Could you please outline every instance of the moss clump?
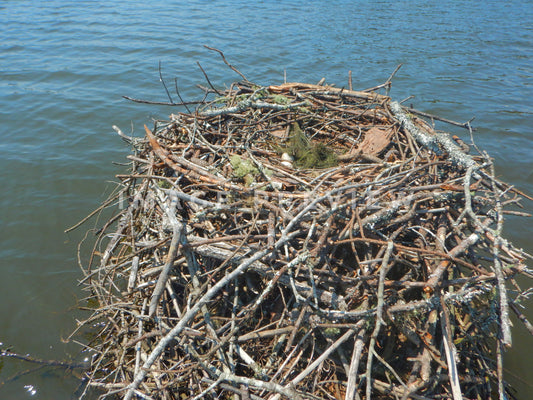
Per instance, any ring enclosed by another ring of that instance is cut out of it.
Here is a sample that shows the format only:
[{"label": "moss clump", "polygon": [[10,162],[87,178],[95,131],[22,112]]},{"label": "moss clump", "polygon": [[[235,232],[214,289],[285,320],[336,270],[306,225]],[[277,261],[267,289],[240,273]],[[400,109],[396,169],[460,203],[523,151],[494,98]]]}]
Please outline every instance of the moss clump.
[{"label": "moss clump", "polygon": [[173,187],[172,186],[171,183],[165,180],[159,180],[158,182],[157,180],[157,185],[161,188],[165,189],[169,189]]},{"label": "moss clump", "polygon": [[329,338],[334,338],[340,335],[341,331],[339,328],[331,327],[323,330],[324,337],[325,336]]},{"label": "moss clump", "polygon": [[282,95],[274,95],[272,99],[274,103],[282,105],[285,105],[290,104],[291,100],[287,97]]},{"label": "moss clump", "polygon": [[311,146],[308,151],[303,154],[301,158],[296,158],[296,165],[302,168],[316,168],[318,169],[331,167],[337,165],[337,158],[335,154],[332,150],[322,143],[318,143]]},{"label": "moss clump", "polygon": [[230,157],[230,163],[233,169],[233,175],[235,178],[242,179],[248,187],[253,182],[255,178],[259,173],[258,169],[251,161],[246,159],[242,159],[239,155],[235,154]]},{"label": "moss clump", "polygon": [[338,164],[338,160],[336,155],[332,150],[322,143],[311,143],[305,134],[301,129],[298,123],[294,122],[291,126],[289,133],[289,139],[287,145],[281,148],[281,152],[285,152],[293,157],[295,161],[295,165],[300,168],[311,169],[317,169],[330,167]]}]

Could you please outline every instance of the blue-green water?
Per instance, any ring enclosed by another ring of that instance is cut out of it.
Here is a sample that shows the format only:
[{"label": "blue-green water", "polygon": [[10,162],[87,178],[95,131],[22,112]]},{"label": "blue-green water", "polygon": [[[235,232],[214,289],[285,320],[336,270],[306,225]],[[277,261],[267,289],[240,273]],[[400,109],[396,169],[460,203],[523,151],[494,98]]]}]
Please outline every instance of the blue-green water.
[{"label": "blue-green water", "polygon": [[[393,81],[392,96],[398,100],[414,94],[411,102],[419,109],[463,122],[475,115],[476,143],[493,155],[500,177],[525,191],[533,194],[533,4],[530,0],[492,1],[362,1],[294,2],[195,1],[181,2],[25,1],[3,0],[0,4],[0,286],[0,342],[18,352],[44,358],[77,357],[78,346],[60,342],[75,327],[76,301],[84,295],[76,285],[81,275],[76,263],[77,243],[90,224],[69,235],[62,232],[94,209],[111,192],[113,176],[123,170],[111,162],[124,162],[128,149],[110,127],[115,123],[126,132],[142,135],[142,125],[152,118],[165,118],[172,108],[141,105],[122,100],[122,95],[161,101],[167,100],[158,75],[159,60],[169,84],[176,77],[182,96],[189,100],[202,96],[195,84],[207,84],[195,61],[199,61],[213,82],[221,87],[241,78],[223,64],[218,55],[204,48],[204,44],[222,49],[228,60],[258,84],[282,83],[285,71],[288,81],[316,82],[323,77],[339,86],[347,86],[348,70],[352,71],[354,88],[363,89],[384,82],[399,63],[404,64]],[[0,365],[1,399],[69,399],[78,382],[62,372],[38,371],[10,380],[22,367],[7,359]],[[516,323],[514,349],[505,354],[506,366],[516,378],[509,376],[523,398],[530,396],[533,379],[532,338]],[[515,217],[505,226],[509,239],[533,253],[533,224]],[[533,211],[533,203],[524,203],[528,212]],[[446,127],[465,137],[467,133]]]}]

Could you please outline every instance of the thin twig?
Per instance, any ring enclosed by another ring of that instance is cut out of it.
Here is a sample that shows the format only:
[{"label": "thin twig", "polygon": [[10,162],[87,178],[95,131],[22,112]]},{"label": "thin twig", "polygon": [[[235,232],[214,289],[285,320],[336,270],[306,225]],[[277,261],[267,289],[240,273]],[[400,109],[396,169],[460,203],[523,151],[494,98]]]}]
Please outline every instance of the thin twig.
[{"label": "thin twig", "polygon": [[381,266],[378,287],[375,326],[371,336],[369,347],[369,351],[366,369],[366,399],[370,400],[371,396],[372,380],[372,370],[373,354],[376,341],[382,325],[384,323],[383,319],[384,295],[384,286],[385,278],[390,268],[389,262],[394,246],[394,242],[389,241],[387,245]]},{"label": "thin twig", "polygon": [[227,61],[222,51],[219,50],[215,48],[204,45],[205,48],[218,52],[221,56],[225,64],[238,74],[243,78],[245,82],[249,82],[247,78],[238,70]]},{"label": "thin twig", "polygon": [[448,368],[448,372],[454,400],[463,400],[459,379],[459,373],[457,367],[457,363],[458,353],[452,340],[451,325],[448,309],[442,297],[440,297],[441,313],[441,324],[443,339]]},{"label": "thin twig", "polygon": [[160,81],[162,84],[169,99],[170,104],[174,105],[174,101],[172,99],[165,82],[162,76],[161,65],[161,61],[159,61],[158,65],[158,69],[160,80]]},{"label": "thin twig", "polygon": [[192,101],[176,103],[172,102],[168,102],[152,101],[133,98],[129,96],[123,95],[122,97],[125,99],[138,103],[155,105],[174,106],[182,106],[193,105],[206,104],[205,101]]},{"label": "thin twig", "polygon": [[197,64],[200,69],[202,72],[212,90],[213,90],[217,95],[222,96],[224,95],[214,87],[211,82],[207,74],[204,70],[200,63],[197,60]]},{"label": "thin twig", "polygon": [[178,88],[177,82],[177,78],[174,79],[175,86],[175,90],[177,95],[181,102],[180,104],[184,106],[189,114],[192,114],[190,109],[188,108],[188,104],[190,103],[185,102],[181,96],[181,95]]}]

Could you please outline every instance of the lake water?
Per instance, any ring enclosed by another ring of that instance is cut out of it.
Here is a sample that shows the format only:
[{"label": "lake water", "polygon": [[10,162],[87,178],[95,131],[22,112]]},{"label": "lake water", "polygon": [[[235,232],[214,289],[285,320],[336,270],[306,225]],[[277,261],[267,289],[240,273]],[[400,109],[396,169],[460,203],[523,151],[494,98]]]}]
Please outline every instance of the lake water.
[{"label": "lake water", "polygon": [[[241,78],[223,64],[219,55],[204,48],[204,44],[223,50],[228,60],[256,83],[270,84],[283,83],[285,72],[288,81],[318,82],[324,76],[329,83],[346,86],[350,69],[355,90],[382,84],[400,62],[404,64],[393,81],[392,98],[401,99],[414,95],[410,102],[418,109],[462,122],[475,116],[476,142],[494,157],[499,177],[533,194],[533,2],[526,0],[472,2],[464,0],[429,2],[419,0],[407,1],[207,1],[169,2],[160,0],[139,2],[2,0],[0,6],[0,342],[17,352],[48,359],[79,359],[79,346],[60,341],[75,327],[77,301],[84,296],[77,284],[82,275],[77,265],[77,243],[93,222],[68,235],[63,232],[99,205],[113,189],[114,175],[125,170],[112,162],[124,162],[129,150],[111,128],[114,124],[135,135],[143,135],[142,125],[154,118],[164,118],[174,110],[168,107],[135,104],[122,99],[121,95],[166,102],[166,95],[159,81],[158,64],[170,85],[176,77],[182,96],[189,101],[202,95],[195,85],[207,83],[195,62],[199,61],[215,85],[221,87]],[[78,381],[60,371],[45,369],[14,376],[35,366],[0,360],[1,399],[70,399]],[[504,355],[510,381],[517,387],[520,398],[531,397],[533,377],[533,340],[517,322],[514,332],[514,348]],[[506,226],[507,236],[518,245],[533,253],[533,226],[530,220],[510,218]],[[524,203],[526,211],[533,212],[533,203]],[[446,127],[467,138],[466,132]]]}]

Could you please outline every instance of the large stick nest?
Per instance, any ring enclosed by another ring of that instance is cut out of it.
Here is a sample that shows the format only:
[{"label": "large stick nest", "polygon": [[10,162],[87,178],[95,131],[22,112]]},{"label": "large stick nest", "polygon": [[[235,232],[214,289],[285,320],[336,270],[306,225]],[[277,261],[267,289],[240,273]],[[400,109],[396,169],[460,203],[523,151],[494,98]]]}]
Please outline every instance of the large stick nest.
[{"label": "large stick nest", "polygon": [[[90,332],[87,348],[94,352],[88,377],[89,386],[103,388],[105,397],[161,399],[204,398],[276,399],[451,398],[488,398],[498,392],[512,394],[502,378],[502,350],[511,344],[509,312],[522,316],[517,305],[522,291],[512,277],[529,273],[524,263],[527,255],[501,237],[504,213],[521,214],[512,209],[522,196],[517,190],[495,179],[491,159],[472,144],[477,155],[468,155],[468,145],[434,129],[433,125],[384,95],[299,83],[261,87],[246,81],[235,84],[193,112],[171,114],[169,121],[157,121],[143,139],[133,139],[132,172],[122,176],[118,196],[124,207],[100,230],[84,282],[91,294],[91,317],[79,325]],[[505,289],[509,282],[516,286],[514,293]]]}]

